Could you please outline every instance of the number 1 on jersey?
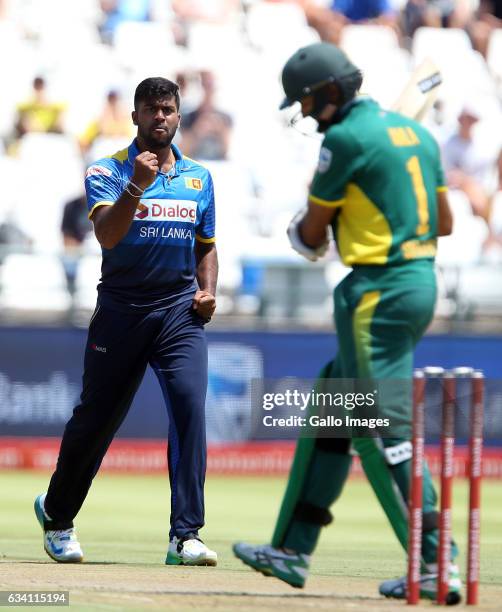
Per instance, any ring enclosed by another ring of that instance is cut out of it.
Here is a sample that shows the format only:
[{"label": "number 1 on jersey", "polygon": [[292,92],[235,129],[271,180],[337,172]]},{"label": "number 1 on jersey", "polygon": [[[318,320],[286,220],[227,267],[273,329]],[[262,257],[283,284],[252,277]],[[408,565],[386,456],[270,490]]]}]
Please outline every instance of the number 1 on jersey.
[{"label": "number 1 on jersey", "polygon": [[406,168],[411,177],[417,203],[417,210],[419,223],[416,229],[416,234],[420,236],[428,233],[430,228],[429,223],[429,214],[427,194],[425,187],[418,157],[413,155],[406,163]]}]

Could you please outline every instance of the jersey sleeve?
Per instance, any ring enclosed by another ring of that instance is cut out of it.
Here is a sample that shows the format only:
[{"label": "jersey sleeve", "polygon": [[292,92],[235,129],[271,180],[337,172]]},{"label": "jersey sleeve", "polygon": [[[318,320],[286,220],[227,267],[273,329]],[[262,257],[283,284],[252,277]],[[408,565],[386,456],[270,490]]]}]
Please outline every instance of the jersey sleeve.
[{"label": "jersey sleeve", "polygon": [[205,243],[213,243],[216,241],[215,234],[215,202],[213,181],[210,174],[208,174],[206,189],[205,200],[206,205],[204,211],[202,212],[201,219],[196,229],[196,235],[195,237],[197,241]]},{"label": "jersey sleeve", "polygon": [[102,159],[88,167],[85,177],[85,186],[88,210],[90,219],[95,210],[100,206],[113,205],[123,192],[124,187],[121,175],[111,160],[107,159]]},{"label": "jersey sleeve", "polygon": [[311,203],[330,208],[338,208],[344,204],[345,190],[353,175],[359,159],[359,147],[353,136],[340,125],[334,127],[329,130],[322,144],[318,164],[311,187],[309,197]]}]

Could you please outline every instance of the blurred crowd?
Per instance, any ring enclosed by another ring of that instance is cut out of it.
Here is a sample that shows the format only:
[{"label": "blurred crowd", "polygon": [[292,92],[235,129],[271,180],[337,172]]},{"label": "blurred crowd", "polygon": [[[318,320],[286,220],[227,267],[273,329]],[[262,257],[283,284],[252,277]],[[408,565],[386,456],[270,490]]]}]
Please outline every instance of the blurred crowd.
[{"label": "blurred crowd", "polygon": [[[444,83],[438,101],[424,122],[439,140],[458,227],[438,258],[442,266],[493,264],[502,261],[502,137],[499,133],[502,71],[502,0],[71,0],[0,0],[0,75],[5,93],[0,101],[0,302],[9,294],[8,280],[20,275],[6,268],[27,265],[19,263],[27,255],[58,258],[63,264],[65,307],[77,303],[90,307],[97,278],[98,249],[88,221],[82,179],[86,164],[128,145],[135,134],[130,117],[134,87],[146,76],[163,75],[180,84],[182,121],[176,141],[185,154],[206,164],[214,174],[218,209],[218,235],[222,265],[221,284],[223,311],[264,312],[264,272],[267,268],[300,266],[283,236],[287,220],[304,202],[320,144],[307,120],[299,122],[295,131],[290,126],[294,111],[279,112],[281,65],[298,46],[321,40],[340,44],[364,72],[363,90],[389,108],[417,64],[430,56],[442,71]],[[341,273],[335,252],[330,254],[326,282]]]}]

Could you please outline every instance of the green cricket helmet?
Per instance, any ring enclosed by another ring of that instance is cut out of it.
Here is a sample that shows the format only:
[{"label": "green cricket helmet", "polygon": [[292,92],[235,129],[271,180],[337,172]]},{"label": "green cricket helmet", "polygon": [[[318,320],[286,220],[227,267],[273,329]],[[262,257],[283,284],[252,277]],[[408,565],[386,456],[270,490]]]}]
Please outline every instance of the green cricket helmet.
[{"label": "green cricket helmet", "polygon": [[333,83],[338,86],[341,96],[341,106],[352,99],[362,84],[362,73],[347,57],[343,51],[333,44],[321,42],[301,48],[287,61],[282,72],[282,83],[286,97],[279,108],[283,109],[311,94],[316,97],[316,92],[321,93],[328,84]]}]

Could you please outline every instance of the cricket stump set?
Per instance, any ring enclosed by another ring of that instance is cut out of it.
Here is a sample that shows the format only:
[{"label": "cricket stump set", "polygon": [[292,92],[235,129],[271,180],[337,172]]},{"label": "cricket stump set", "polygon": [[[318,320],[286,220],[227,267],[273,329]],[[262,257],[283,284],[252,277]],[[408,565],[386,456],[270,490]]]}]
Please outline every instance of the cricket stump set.
[{"label": "cricket stump set", "polygon": [[483,372],[467,367],[460,367],[448,370],[438,367],[426,367],[414,371],[413,391],[412,444],[413,448],[412,469],[409,504],[408,566],[407,603],[413,605],[419,603],[421,565],[423,468],[425,441],[425,396],[427,379],[439,379],[442,384],[441,449],[441,484],[439,530],[437,604],[457,604],[460,600],[458,593],[449,593],[449,573],[451,545],[452,494],[455,436],[455,412],[457,401],[457,379],[468,379],[470,384],[470,414],[468,466],[469,488],[468,548],[467,555],[467,605],[477,605],[478,594],[480,551],[480,501],[482,470],[484,378]]}]

